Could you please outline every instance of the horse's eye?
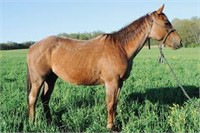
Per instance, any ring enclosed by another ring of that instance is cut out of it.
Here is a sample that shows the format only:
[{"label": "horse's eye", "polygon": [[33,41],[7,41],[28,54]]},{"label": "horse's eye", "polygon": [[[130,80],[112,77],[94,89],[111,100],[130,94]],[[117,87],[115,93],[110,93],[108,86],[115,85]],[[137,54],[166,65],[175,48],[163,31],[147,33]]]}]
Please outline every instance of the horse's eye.
[{"label": "horse's eye", "polygon": [[164,24],[167,26],[171,25],[170,22],[165,22]]}]

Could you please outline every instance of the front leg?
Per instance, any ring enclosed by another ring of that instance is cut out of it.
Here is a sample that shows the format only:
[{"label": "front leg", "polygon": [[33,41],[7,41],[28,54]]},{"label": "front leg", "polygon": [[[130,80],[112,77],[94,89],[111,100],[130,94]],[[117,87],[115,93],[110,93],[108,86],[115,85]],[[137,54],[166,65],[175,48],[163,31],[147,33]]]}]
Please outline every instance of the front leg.
[{"label": "front leg", "polygon": [[117,101],[119,94],[120,90],[119,85],[119,83],[117,79],[112,79],[114,80],[108,81],[105,82],[106,92],[106,98],[107,110],[108,114],[107,121],[107,128],[111,129],[113,128],[113,124],[114,122],[115,116],[117,105]]}]

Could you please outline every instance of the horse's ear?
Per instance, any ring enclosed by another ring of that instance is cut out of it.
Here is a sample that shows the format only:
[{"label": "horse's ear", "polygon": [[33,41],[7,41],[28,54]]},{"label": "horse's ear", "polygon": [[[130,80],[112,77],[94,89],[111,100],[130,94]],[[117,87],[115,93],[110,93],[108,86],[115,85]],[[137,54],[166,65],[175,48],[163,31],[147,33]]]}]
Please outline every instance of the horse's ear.
[{"label": "horse's ear", "polygon": [[157,14],[161,14],[162,13],[164,8],[164,4],[157,10]]}]

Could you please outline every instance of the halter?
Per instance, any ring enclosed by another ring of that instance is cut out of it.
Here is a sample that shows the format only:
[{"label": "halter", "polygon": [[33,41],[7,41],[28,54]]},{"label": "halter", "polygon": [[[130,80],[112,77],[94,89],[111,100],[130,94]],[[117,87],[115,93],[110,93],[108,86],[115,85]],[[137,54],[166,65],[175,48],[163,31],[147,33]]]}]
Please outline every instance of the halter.
[{"label": "halter", "polygon": [[[167,33],[163,39],[162,40],[160,44],[159,42],[159,44],[161,48],[164,44],[165,46],[165,43],[168,37],[172,32],[177,31],[173,28],[171,28]],[[149,13],[149,15],[151,22],[151,26],[149,34],[150,35],[152,28],[154,23],[162,28],[165,28],[166,30],[165,26],[161,25],[155,21],[154,21],[150,15]],[[150,40],[148,44],[149,46],[149,50],[150,48]]]}]

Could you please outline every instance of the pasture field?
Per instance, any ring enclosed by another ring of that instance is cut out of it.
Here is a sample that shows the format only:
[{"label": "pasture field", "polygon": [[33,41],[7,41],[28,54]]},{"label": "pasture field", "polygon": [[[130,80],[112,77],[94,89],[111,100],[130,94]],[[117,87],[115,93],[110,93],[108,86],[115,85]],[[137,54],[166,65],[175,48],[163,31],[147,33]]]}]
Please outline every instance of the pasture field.
[{"label": "pasture field", "polygon": [[[175,51],[164,47],[164,52],[168,60],[173,67],[182,84],[191,98],[193,99],[190,101],[184,96],[181,90],[177,85],[166,64],[162,64],[158,63],[159,52],[158,48],[153,48],[149,50],[145,47],[134,60],[133,67],[130,77],[125,81],[119,99],[115,124],[119,131],[126,132],[200,132],[200,99],[199,95],[200,81],[200,48],[184,48]],[[27,110],[26,70],[26,56],[27,50],[11,50],[9,51],[0,51],[0,132],[109,132],[106,128],[107,115],[105,101],[105,88],[102,86],[76,86],[66,83],[59,79],[56,83],[55,89],[51,98],[50,104],[53,120],[52,124],[48,125],[45,120],[42,107],[41,100],[38,99],[36,113],[35,123],[29,123],[28,119]]]}]

